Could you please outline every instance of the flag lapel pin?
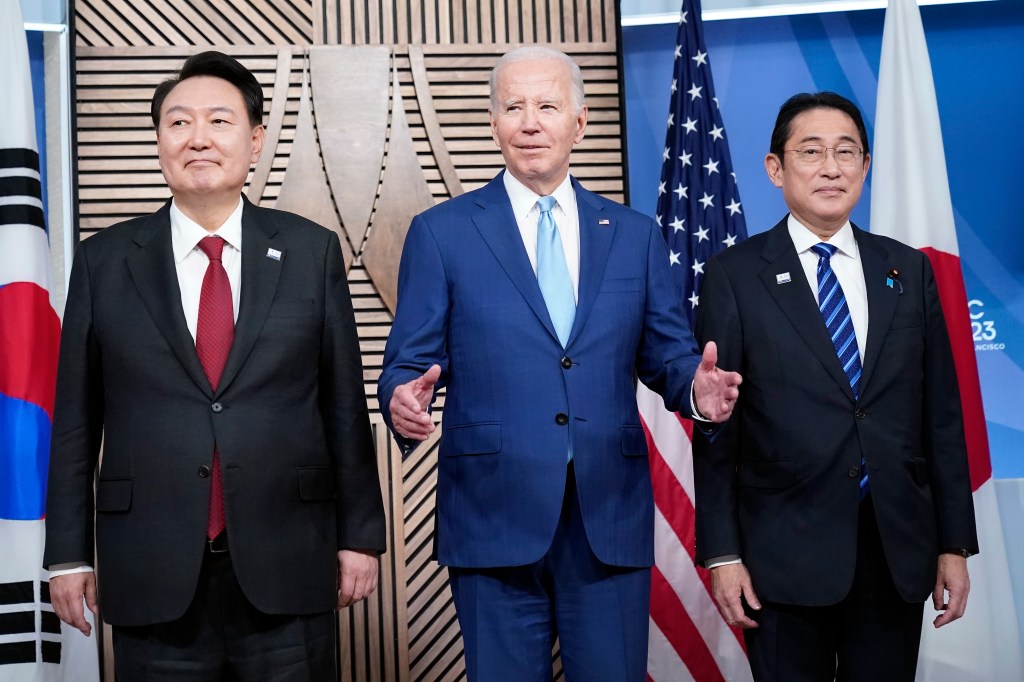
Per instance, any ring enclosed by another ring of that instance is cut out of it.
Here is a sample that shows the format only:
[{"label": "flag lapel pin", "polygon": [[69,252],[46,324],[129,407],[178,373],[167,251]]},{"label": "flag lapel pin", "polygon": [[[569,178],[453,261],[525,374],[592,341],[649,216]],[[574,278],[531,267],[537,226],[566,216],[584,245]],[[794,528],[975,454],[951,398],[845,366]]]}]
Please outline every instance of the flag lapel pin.
[{"label": "flag lapel pin", "polygon": [[276,249],[268,248],[266,256],[271,259],[278,261],[280,261],[282,256],[282,252]]},{"label": "flag lapel pin", "polygon": [[603,226],[607,226],[611,224],[609,219],[599,219],[598,224]]},{"label": "flag lapel pin", "polygon": [[789,272],[783,272],[785,273],[780,273],[776,275],[776,280],[777,284],[783,284],[791,282],[791,276]]}]

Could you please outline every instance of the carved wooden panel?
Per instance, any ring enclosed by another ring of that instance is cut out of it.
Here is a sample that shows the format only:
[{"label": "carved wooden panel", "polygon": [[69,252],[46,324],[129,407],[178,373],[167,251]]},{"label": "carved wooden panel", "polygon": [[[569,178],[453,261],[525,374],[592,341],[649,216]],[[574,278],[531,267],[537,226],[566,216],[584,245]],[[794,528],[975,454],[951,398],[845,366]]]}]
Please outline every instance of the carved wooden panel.
[{"label": "carved wooden panel", "polygon": [[[522,43],[547,42],[573,56],[583,71],[590,114],[586,137],[573,153],[572,172],[589,188],[621,202],[624,195],[621,108],[616,50],[616,2],[610,0],[194,0],[76,0],[76,96],[80,225],[82,239],[120,220],[156,210],[170,195],[158,168],[149,104],[154,87],[177,70],[188,55],[205,48],[231,53],[255,73],[265,92],[266,144],[244,190],[252,201],[301,213],[336,231],[343,241],[389,527],[389,551],[382,560],[380,590],[371,600],[339,615],[341,680],[463,680],[462,645],[445,573],[432,559],[438,433],[403,462],[378,413],[376,383],[391,322],[398,257],[410,217],[427,206],[486,184],[504,165],[489,131],[488,73],[502,53]],[[103,679],[114,679],[106,646]],[[441,393],[434,413],[439,420],[445,403]],[[553,653],[557,680],[562,678],[556,647]]]}]

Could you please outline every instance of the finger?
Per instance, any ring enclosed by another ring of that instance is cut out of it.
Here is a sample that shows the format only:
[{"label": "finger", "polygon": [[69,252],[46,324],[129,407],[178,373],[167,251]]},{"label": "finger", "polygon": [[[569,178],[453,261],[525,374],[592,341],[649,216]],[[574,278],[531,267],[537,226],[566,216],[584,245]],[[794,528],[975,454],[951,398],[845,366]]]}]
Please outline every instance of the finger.
[{"label": "finger", "polygon": [[933,608],[937,611],[943,610],[944,606],[944,584],[940,581],[935,587],[932,594]]},{"label": "finger", "polygon": [[350,577],[342,576],[338,596],[338,608],[345,608],[349,606],[353,603],[352,596],[354,588],[354,582]]},{"label": "finger", "polygon": [[745,599],[747,603],[753,610],[761,610],[761,605],[752,587],[752,583],[748,580],[744,582],[742,590]]},{"label": "finger", "polygon": [[81,598],[79,597],[77,607],[71,611],[71,619],[69,624],[81,632],[88,637],[91,631],[91,627],[85,618]]},{"label": "finger", "polygon": [[86,604],[89,609],[94,615],[98,615],[99,611],[97,595],[95,575],[94,574],[87,577],[85,587],[85,598]]},{"label": "finger", "polygon": [[410,414],[417,414],[423,412],[419,401],[415,395],[415,390],[411,387],[407,385],[403,385],[396,388],[392,397],[392,401],[399,410],[403,410]]}]

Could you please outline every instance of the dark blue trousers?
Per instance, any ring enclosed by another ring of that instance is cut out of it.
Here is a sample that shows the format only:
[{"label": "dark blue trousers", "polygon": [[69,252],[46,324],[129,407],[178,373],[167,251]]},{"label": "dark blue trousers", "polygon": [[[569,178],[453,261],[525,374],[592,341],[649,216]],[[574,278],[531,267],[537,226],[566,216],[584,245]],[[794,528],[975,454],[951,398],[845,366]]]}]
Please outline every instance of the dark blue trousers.
[{"label": "dark blue trousers", "polygon": [[539,561],[524,566],[483,569],[449,568],[450,581],[463,638],[467,672],[470,682],[547,682],[553,678],[552,649],[557,636],[560,646],[566,682],[638,682],[645,679],[649,617],[650,568],[618,567],[602,563],[592,552],[586,535],[577,494],[573,466],[570,462],[561,516],[551,547]]}]

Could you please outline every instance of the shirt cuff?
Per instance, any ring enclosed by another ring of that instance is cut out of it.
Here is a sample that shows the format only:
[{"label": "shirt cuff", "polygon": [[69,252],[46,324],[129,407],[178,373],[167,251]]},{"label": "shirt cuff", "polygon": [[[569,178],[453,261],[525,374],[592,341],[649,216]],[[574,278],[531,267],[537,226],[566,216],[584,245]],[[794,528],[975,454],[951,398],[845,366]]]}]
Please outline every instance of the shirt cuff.
[{"label": "shirt cuff", "polygon": [[722,555],[724,556],[714,557],[705,561],[705,566],[708,570],[721,566],[735,564],[742,564],[742,558],[738,555]]},{"label": "shirt cuff", "polygon": [[696,404],[695,389],[691,383],[690,403],[691,411],[693,420],[707,424],[712,424],[713,422],[702,415],[699,411]]},{"label": "shirt cuff", "polygon": [[51,579],[55,577],[77,573],[89,573],[94,572],[94,568],[84,562],[70,562],[68,563],[56,564],[49,566],[49,578]]}]

